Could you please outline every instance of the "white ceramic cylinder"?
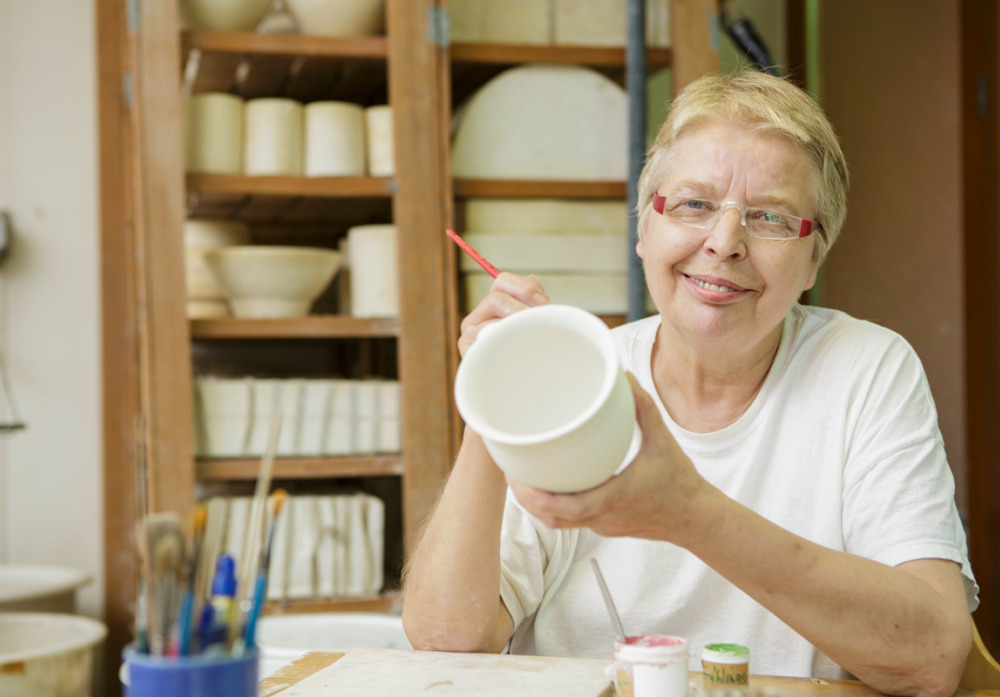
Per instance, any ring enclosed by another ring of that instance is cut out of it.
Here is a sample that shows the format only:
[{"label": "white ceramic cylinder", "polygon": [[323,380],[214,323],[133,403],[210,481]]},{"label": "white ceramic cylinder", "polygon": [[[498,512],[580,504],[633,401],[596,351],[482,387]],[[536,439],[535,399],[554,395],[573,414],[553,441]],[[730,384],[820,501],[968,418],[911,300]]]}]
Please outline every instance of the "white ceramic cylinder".
[{"label": "white ceramic cylinder", "polygon": [[182,18],[187,27],[194,29],[221,31],[250,31],[254,29],[266,13],[273,0],[181,0],[180,7]]},{"label": "white ceramic cylinder", "polygon": [[466,424],[479,433],[495,463],[514,481],[549,491],[572,492],[592,488],[606,481],[622,466],[637,435],[633,397],[607,326],[596,316],[577,307],[562,305],[543,305],[522,310],[484,328],[458,367],[455,384],[456,405]]},{"label": "white ceramic cylinder", "polygon": [[364,176],[366,169],[364,109],[359,105],[347,102],[322,101],[310,103],[304,107],[304,143],[305,151],[304,174],[311,177],[328,176]]},{"label": "white ceramic cylinder", "polygon": [[185,99],[183,114],[186,171],[202,173],[239,174],[242,170],[244,103],[239,97],[225,93],[201,93]]},{"label": "white ceramic cylinder", "polygon": [[245,110],[244,173],[248,175],[268,175],[301,176],[303,171],[303,114],[302,105],[295,100],[284,98],[261,98],[246,101]]},{"label": "white ceramic cylinder", "polygon": [[206,262],[204,256],[206,251],[230,245],[244,245],[249,243],[250,237],[249,229],[245,224],[233,221],[201,220],[185,220],[184,230],[186,294],[187,302],[187,316],[192,319],[197,319],[228,316],[230,312],[226,296]]},{"label": "white ceramic cylinder", "polygon": [[397,233],[395,225],[364,225],[351,228],[348,232],[348,246],[350,277],[351,315],[361,317],[396,317],[399,313],[399,303]]},{"label": "white ceramic cylinder", "polygon": [[368,171],[370,175],[384,177],[393,176],[395,172],[394,161],[394,139],[392,113],[392,108],[388,105],[378,105],[367,108],[365,112],[367,148]]},{"label": "white ceramic cylinder", "polygon": [[617,697],[686,697],[688,690],[688,641],[682,637],[650,634],[639,636],[628,637],[626,643],[615,641],[616,693]]},{"label": "white ceramic cylinder", "polygon": [[287,0],[288,7],[296,18],[303,33],[321,35],[344,36],[377,35],[383,33],[385,22],[385,0]]}]

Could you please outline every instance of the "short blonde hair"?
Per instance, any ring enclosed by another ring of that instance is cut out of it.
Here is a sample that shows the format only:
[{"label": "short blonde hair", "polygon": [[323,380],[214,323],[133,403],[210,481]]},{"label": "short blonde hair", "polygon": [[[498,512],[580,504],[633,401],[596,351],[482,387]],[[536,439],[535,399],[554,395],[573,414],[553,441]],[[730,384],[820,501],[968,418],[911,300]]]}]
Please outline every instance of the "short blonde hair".
[{"label": "short blonde hair", "polygon": [[750,69],[730,75],[713,74],[702,77],[685,87],[673,101],[668,117],[661,128],[649,153],[638,183],[638,234],[643,234],[652,210],[652,200],[657,188],[669,172],[675,146],[684,136],[701,127],[714,122],[729,122],[756,131],[784,138],[800,149],[812,162],[816,175],[813,198],[821,228],[817,233],[816,260],[821,264],[843,228],[846,217],[847,192],[849,179],[846,161],[832,126],[822,110],[808,94],[787,80]]}]

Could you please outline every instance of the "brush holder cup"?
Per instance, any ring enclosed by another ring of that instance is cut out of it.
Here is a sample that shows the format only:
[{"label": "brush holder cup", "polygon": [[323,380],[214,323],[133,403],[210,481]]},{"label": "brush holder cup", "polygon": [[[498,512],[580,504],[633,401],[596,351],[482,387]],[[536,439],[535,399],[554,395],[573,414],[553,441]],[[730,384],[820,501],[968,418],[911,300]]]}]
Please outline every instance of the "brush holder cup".
[{"label": "brush holder cup", "polygon": [[548,305],[522,310],[484,328],[458,367],[455,389],[457,407],[465,422],[482,437],[492,458],[512,481],[553,492],[572,492],[590,489],[608,480],[623,464],[633,442],[638,440],[633,397],[607,326],[596,315],[572,306]]}]

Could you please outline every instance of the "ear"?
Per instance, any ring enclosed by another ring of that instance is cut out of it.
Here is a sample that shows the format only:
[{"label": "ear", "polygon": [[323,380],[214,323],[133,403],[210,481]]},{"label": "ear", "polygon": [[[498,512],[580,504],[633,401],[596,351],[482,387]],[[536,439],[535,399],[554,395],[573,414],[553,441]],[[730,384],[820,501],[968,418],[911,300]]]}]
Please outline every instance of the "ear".
[{"label": "ear", "polygon": [[814,261],[811,264],[811,269],[809,274],[806,279],[802,289],[802,291],[806,291],[810,289],[815,285],[818,273],[818,263]]},{"label": "ear", "polygon": [[637,241],[635,249],[637,254],[639,258],[644,259],[644,255],[643,236],[641,229],[637,231]]}]

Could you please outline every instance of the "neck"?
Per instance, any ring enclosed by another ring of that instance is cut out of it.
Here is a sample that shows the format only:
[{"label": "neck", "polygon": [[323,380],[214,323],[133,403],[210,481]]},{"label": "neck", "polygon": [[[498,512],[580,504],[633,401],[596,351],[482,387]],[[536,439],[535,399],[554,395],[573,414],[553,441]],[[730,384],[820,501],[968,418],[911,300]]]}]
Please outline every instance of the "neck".
[{"label": "neck", "polygon": [[653,378],[658,393],[671,418],[681,427],[694,432],[705,433],[719,430],[735,422],[751,405],[765,382],[780,343],[783,324],[779,325],[762,340],[749,346],[735,349],[712,342],[691,343],[679,338],[666,324],[661,324],[653,351],[652,366]]}]

